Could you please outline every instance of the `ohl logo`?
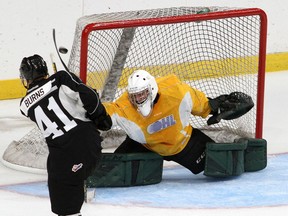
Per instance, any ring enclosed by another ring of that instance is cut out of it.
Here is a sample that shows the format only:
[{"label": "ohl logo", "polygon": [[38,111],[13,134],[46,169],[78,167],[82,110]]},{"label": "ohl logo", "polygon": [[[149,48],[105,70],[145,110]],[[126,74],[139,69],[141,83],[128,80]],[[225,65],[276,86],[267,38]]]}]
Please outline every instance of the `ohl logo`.
[{"label": "ohl logo", "polygon": [[150,134],[154,134],[152,133],[158,132],[164,129],[176,124],[176,120],[175,120],[173,115],[169,115],[169,116],[163,118],[153,123],[148,126],[147,131]]}]

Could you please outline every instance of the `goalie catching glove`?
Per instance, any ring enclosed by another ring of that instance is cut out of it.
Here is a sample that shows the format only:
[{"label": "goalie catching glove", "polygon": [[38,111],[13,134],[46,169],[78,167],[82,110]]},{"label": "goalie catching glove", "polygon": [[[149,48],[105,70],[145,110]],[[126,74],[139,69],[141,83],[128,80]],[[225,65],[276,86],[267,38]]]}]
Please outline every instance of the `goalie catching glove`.
[{"label": "goalie catching glove", "polygon": [[228,95],[221,95],[215,98],[216,99],[210,99],[209,97],[209,103],[211,110],[211,112],[212,116],[208,119],[207,124],[209,125],[213,124],[218,123],[222,120],[220,119],[229,120],[238,118],[246,113],[253,108],[254,104],[252,99],[251,96],[241,92],[233,92]]}]

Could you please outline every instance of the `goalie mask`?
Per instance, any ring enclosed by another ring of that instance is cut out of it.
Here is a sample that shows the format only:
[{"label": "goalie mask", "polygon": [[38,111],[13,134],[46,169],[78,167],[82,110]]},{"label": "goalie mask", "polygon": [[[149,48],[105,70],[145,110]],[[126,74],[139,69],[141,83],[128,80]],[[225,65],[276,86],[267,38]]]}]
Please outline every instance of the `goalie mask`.
[{"label": "goalie mask", "polygon": [[39,78],[48,76],[48,71],[46,63],[41,56],[35,54],[35,55],[28,57],[24,57],[22,60],[19,71],[20,71],[20,78],[22,81],[23,85],[27,88],[29,84],[30,83]]},{"label": "goalie mask", "polygon": [[130,102],[134,105],[137,110],[142,116],[146,117],[150,115],[152,111],[153,107],[153,102],[155,99],[158,91],[158,87],[155,78],[146,71],[144,70],[137,70],[132,73],[128,79],[128,85],[127,89],[129,97]]}]

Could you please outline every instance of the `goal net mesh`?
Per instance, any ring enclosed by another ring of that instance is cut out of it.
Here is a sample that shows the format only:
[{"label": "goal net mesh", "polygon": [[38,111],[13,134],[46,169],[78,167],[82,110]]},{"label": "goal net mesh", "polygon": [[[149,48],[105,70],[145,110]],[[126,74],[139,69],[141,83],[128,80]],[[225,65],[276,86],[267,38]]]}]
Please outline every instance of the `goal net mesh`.
[{"label": "goal net mesh", "polygon": [[[208,97],[213,98],[223,94],[228,94],[235,91],[241,91],[251,96],[256,106],[247,114],[237,119],[228,121],[223,120],[218,124],[207,126],[207,119],[191,116],[191,123],[193,127],[201,129],[218,142],[230,142],[239,137],[256,137],[257,119],[259,96],[264,94],[260,92],[264,74],[259,72],[259,60],[260,56],[261,17],[248,9],[247,15],[244,9],[216,7],[205,8],[201,7],[182,7],[180,8],[171,8],[99,14],[82,17],[78,20],[68,66],[69,70],[76,74],[90,86],[97,89],[103,101],[114,101],[125,91],[128,76],[136,69],[142,69],[146,70],[156,77],[171,74],[175,74],[184,82],[206,93]],[[3,158],[6,162],[27,167],[45,169],[46,161],[44,160],[25,159],[27,153],[36,157],[47,157],[47,148],[45,142],[38,129],[35,129],[19,141],[13,141],[4,154]],[[102,132],[104,148],[115,147],[121,143],[125,136],[124,132],[116,127],[107,132]],[[17,160],[8,158],[12,148],[14,156],[18,150]],[[20,155],[24,157],[25,163],[19,160]]]}]

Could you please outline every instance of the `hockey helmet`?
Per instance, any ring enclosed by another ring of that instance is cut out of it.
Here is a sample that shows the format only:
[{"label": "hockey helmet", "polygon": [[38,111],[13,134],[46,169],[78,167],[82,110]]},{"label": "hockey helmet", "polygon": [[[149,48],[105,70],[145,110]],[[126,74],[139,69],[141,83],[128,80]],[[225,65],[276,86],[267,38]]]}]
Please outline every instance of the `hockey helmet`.
[{"label": "hockey helmet", "polygon": [[48,75],[48,69],[46,63],[41,56],[40,56],[36,54],[35,55],[28,57],[24,57],[22,60],[19,71],[20,71],[20,76],[21,80],[30,83],[39,78],[44,77]]},{"label": "hockey helmet", "polygon": [[129,76],[128,81],[128,85],[127,89],[129,97],[130,102],[136,107],[138,112],[143,116],[146,117],[150,115],[152,111],[153,107],[153,102],[155,99],[158,92],[158,86],[155,79],[151,74],[144,70],[136,70]]}]

